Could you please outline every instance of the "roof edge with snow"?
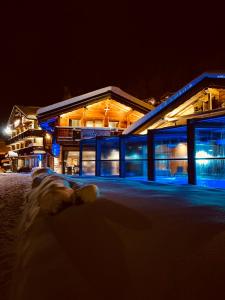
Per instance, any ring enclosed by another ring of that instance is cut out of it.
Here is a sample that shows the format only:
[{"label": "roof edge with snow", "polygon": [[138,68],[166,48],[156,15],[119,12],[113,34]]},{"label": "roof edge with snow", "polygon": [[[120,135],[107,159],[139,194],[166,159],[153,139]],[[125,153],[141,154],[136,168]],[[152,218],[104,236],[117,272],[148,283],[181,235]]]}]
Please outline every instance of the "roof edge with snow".
[{"label": "roof edge with snow", "polygon": [[93,99],[97,99],[105,96],[106,95],[110,94],[113,96],[123,99],[126,103],[128,105],[130,104],[129,103],[137,108],[141,111],[145,113],[146,113],[154,107],[149,104],[131,95],[117,87],[112,86],[108,86],[108,87],[103,88],[87,93],[78,96],[65,100],[61,101],[51,105],[38,109],[37,113],[39,118],[50,114],[54,112],[62,112],[63,109],[69,109],[84,104]]},{"label": "roof edge with snow", "polygon": [[134,123],[129,127],[125,130],[124,129],[123,134],[128,134],[135,133],[143,127],[148,122],[159,114],[170,105],[175,102],[182,96],[184,95],[204,80],[207,79],[225,79],[225,73],[214,73],[206,72],[197,77],[182,88],[175,93],[162,103],[154,109],[145,115],[140,119]]}]

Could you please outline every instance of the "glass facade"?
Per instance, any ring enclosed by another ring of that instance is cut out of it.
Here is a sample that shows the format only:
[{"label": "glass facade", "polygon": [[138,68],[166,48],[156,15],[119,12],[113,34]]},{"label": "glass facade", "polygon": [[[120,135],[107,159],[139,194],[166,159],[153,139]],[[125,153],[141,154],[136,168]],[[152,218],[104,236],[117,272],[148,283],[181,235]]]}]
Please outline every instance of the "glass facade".
[{"label": "glass facade", "polygon": [[[167,128],[151,130],[148,135],[134,135],[111,137],[103,137],[95,139],[81,140],[82,164],[80,174],[87,175],[112,176],[148,178],[149,172],[149,179],[164,183],[188,184],[188,183],[211,187],[225,188],[225,118],[216,118],[206,119],[192,120],[185,126],[176,126]],[[189,129],[193,130],[191,136]],[[194,145],[192,149],[190,145]]]},{"label": "glass facade", "polygon": [[146,177],[147,179],[147,136],[145,135],[139,136],[130,136],[126,137],[124,142],[125,152],[125,177]]},{"label": "glass facade", "polygon": [[187,134],[186,127],[182,126],[182,127],[169,128],[157,130],[155,130],[154,135],[154,155],[155,177],[156,181],[165,182],[184,183],[188,183],[187,168]]}]

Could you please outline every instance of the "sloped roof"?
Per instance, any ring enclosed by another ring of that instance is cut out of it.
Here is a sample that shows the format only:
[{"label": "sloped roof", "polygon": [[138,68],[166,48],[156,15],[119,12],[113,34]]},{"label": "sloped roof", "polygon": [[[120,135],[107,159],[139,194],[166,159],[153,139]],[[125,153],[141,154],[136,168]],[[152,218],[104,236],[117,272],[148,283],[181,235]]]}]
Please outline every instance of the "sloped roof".
[{"label": "sloped roof", "polygon": [[16,110],[19,110],[26,118],[31,119],[36,119],[37,111],[40,107],[34,106],[26,106],[18,105],[14,105],[9,118],[8,123],[10,123],[13,117]]},{"label": "sloped roof", "polygon": [[16,107],[20,109],[26,116],[32,115],[36,115],[37,114],[37,110],[41,107],[35,106],[28,106],[16,105]]},{"label": "sloped roof", "polygon": [[49,115],[53,113],[62,113],[67,110],[77,107],[81,107],[81,105],[85,105],[89,104],[93,101],[96,101],[101,98],[108,95],[114,97],[129,106],[129,105],[133,106],[138,110],[144,113],[150,112],[148,111],[154,108],[153,106],[129,94],[117,87],[111,86],[103,88],[78,96],[44,107],[38,109],[38,117]]},{"label": "sloped roof", "polygon": [[[208,79],[211,80],[217,80],[217,84],[219,85],[218,80],[223,80],[223,84],[225,87],[225,73],[215,73],[205,72],[193,80],[182,88],[172,95],[158,106],[154,109],[145,115],[125,130],[124,129],[123,134],[127,134],[136,133],[136,132],[142,130],[140,129],[145,129],[144,127],[148,125],[152,119],[159,118],[160,118],[162,112],[172,105],[176,105],[182,97],[183,101],[185,101],[186,100],[185,95],[189,94],[190,91],[196,89],[199,84],[200,87],[200,84],[204,81]],[[207,81],[205,86],[206,88],[208,83],[209,85],[209,81]],[[203,88],[202,85],[201,88]]]}]

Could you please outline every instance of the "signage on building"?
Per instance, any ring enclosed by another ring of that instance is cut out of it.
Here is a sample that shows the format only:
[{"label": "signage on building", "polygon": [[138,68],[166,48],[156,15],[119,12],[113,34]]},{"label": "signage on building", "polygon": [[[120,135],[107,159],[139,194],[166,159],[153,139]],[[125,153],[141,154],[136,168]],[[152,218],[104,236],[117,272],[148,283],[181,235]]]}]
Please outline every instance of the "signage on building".
[{"label": "signage on building", "polygon": [[96,129],[92,128],[94,129],[82,129],[81,132],[81,139],[89,138],[93,138],[99,136],[109,136],[111,135],[111,131],[110,130],[106,130]]}]

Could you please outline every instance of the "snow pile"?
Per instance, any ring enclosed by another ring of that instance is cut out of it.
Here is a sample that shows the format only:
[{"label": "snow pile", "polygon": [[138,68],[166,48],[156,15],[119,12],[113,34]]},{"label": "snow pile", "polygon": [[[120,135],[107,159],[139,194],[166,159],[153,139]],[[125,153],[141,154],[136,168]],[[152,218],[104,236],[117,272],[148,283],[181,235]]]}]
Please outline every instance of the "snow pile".
[{"label": "snow pile", "polygon": [[72,205],[77,205],[87,203],[94,203],[99,195],[99,190],[97,186],[93,184],[86,185],[82,186],[78,185],[76,182],[67,180],[64,176],[59,175],[55,173],[51,170],[47,168],[41,168],[33,171],[32,176],[32,188],[30,192],[26,195],[27,201],[27,212],[25,215],[26,221],[25,219],[26,225],[23,223],[24,228],[28,228],[32,223],[34,219],[39,212],[49,214],[55,214],[61,211],[65,208]]}]

